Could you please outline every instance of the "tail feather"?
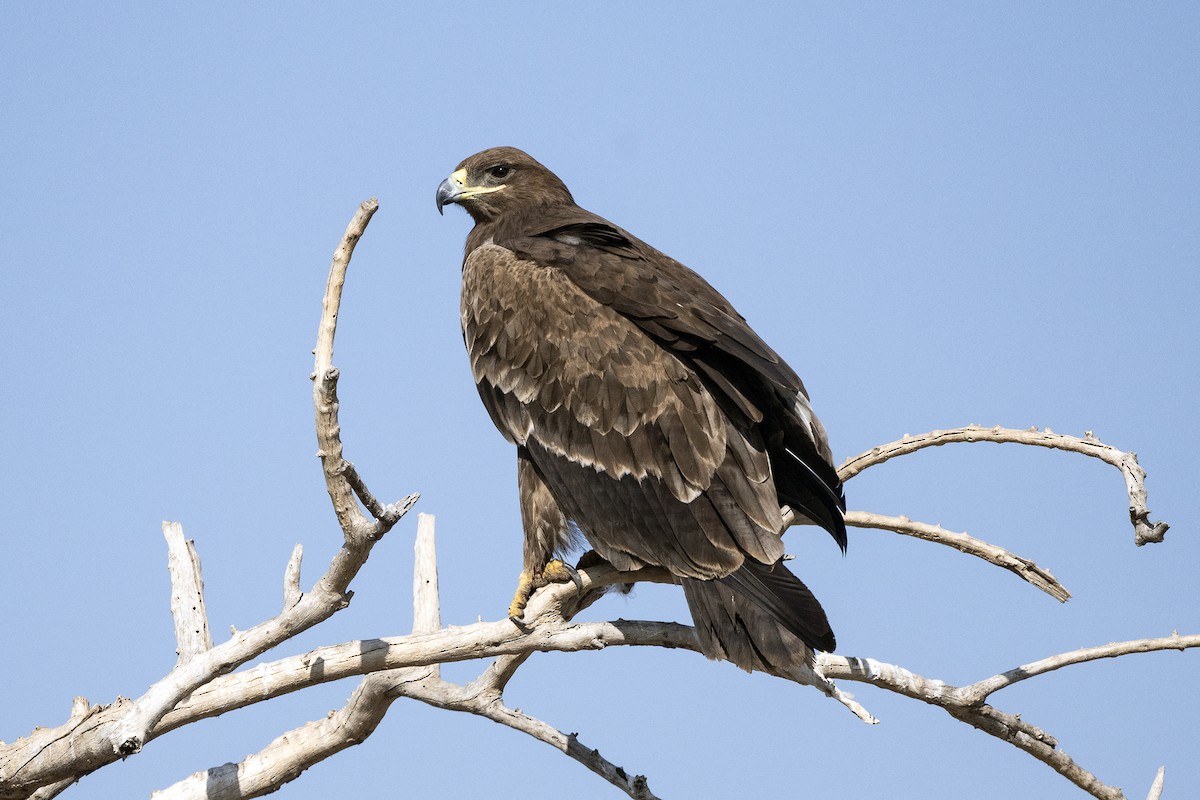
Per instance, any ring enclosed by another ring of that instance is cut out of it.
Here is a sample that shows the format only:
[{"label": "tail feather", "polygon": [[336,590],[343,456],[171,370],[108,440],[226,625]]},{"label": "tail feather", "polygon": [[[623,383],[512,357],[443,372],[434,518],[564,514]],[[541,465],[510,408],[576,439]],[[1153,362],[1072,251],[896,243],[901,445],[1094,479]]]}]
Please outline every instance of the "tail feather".
[{"label": "tail feather", "polygon": [[766,565],[748,559],[737,571],[723,578],[711,580],[682,579],[682,584],[704,654],[711,658],[731,661],[744,670],[780,671],[803,664],[812,664],[812,650],[833,651],[836,641],[824,611],[810,590],[781,563]]}]

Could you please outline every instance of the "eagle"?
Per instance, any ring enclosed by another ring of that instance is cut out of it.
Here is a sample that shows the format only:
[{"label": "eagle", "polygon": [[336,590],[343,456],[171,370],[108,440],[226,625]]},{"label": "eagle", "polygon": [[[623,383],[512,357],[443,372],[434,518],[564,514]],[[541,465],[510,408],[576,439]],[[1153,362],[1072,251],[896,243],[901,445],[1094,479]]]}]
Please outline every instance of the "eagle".
[{"label": "eagle", "polygon": [[599,556],[621,571],[656,565],[670,572],[683,588],[702,653],[746,669],[778,672],[812,662],[813,650],[833,651],[836,641],[823,608],[809,589],[783,564],[785,515],[824,528],[846,552],[845,499],[825,431],[796,372],[756,334],[729,302],[697,273],[575,202],[564,181],[520,149],[498,146],[466,158],[436,189],[437,208],[457,203],[473,218],[462,265],[461,324],[470,366],[482,403],[501,434],[516,447],[519,496],[524,536],[523,568],[509,616],[519,622],[532,591],[550,581],[567,581],[574,571],[561,561],[580,534]]}]

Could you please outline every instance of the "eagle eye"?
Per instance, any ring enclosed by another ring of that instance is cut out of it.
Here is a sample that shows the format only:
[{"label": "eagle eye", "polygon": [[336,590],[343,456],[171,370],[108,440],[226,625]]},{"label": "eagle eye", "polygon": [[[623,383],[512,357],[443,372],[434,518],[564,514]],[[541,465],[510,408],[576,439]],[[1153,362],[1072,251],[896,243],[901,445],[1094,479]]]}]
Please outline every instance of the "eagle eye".
[{"label": "eagle eye", "polygon": [[512,168],[507,165],[501,164],[487,168],[486,173],[491,177],[502,180],[508,177],[512,173]]}]

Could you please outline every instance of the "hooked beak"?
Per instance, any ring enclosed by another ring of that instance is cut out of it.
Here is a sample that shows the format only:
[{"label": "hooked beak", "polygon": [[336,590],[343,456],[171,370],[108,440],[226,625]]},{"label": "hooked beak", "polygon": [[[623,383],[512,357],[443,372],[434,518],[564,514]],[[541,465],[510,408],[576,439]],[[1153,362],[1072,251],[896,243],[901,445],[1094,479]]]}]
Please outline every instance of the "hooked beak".
[{"label": "hooked beak", "polygon": [[466,170],[459,169],[439,184],[436,194],[436,203],[439,214],[443,214],[443,206],[448,203],[456,203],[464,193],[465,186]]}]

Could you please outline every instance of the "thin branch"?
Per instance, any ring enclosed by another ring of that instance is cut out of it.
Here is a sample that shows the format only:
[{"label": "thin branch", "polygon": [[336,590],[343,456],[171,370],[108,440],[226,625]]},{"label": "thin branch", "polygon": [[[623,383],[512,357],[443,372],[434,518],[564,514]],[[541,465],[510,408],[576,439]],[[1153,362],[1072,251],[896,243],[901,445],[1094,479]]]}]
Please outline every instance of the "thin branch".
[{"label": "thin branch", "polygon": [[435,516],[423,513],[418,515],[417,535],[414,545],[414,581],[413,585],[414,613],[413,634],[419,634],[435,632],[441,628],[435,536]]},{"label": "thin branch", "polygon": [[1028,732],[1031,727],[1017,716],[1004,714],[986,705],[972,709],[964,709],[958,706],[949,706],[945,709],[955,718],[980,730],[1013,745],[1046,764],[1072,783],[1099,800],[1126,800],[1119,788],[1105,784],[1092,773],[1080,766],[1068,755],[1045,738],[1041,738]]},{"label": "thin branch", "polygon": [[[84,775],[113,761],[139,752],[144,744],[162,733],[161,719],[186,697],[209,682],[331,616],[349,603],[344,584],[352,578],[336,555],[325,576],[296,605],[248,630],[237,632],[231,639],[179,664],[135,701],[121,698],[109,706],[98,706],[83,720],[72,720],[55,728],[41,729],[0,749],[0,798],[21,797],[46,784]],[[352,559],[360,565],[366,560],[364,551]],[[369,550],[372,540],[359,544],[359,550]],[[350,546],[344,545],[338,555],[343,555]]]},{"label": "thin branch", "polygon": [[[355,248],[378,206],[378,201],[373,198],[363,202],[349,224],[341,242],[334,254],[323,300],[317,343],[314,349],[314,402],[318,443],[318,454],[322,461],[328,490],[339,522],[347,537],[377,538],[383,535],[403,513],[396,505],[381,505],[370,492],[352,464],[344,458],[338,418],[337,382],[339,373],[332,363],[338,314],[348,267]],[[374,524],[369,523],[357,508],[356,496],[374,517]]]},{"label": "thin branch", "polygon": [[1165,522],[1150,522],[1145,485],[1145,472],[1138,463],[1136,453],[1121,451],[1096,439],[1090,431],[1080,438],[1055,433],[1048,428],[1039,431],[1036,427],[1025,430],[1008,429],[997,426],[989,428],[973,425],[962,428],[932,431],[915,437],[906,435],[900,440],[879,446],[847,460],[838,470],[840,477],[846,481],[868,468],[896,457],[925,448],[953,443],[976,442],[1011,443],[1044,447],[1078,453],[1099,459],[1121,470],[1129,497],[1129,514],[1135,529],[1135,543],[1139,546],[1152,542],[1162,542],[1169,527]]},{"label": "thin branch", "polygon": [[[1098,798],[1111,798],[1119,796],[1064,755],[1052,736],[1018,718],[980,704],[973,686],[961,688],[873,659],[818,654],[817,667],[827,679],[862,681],[945,709],[960,720],[1022,748]],[[404,637],[400,639],[345,643],[337,648],[361,653],[352,671],[348,661],[329,658],[330,647],[304,656],[310,667],[302,672],[297,662],[288,676],[276,672],[271,680],[264,680],[260,668],[219,680],[246,684],[222,687],[221,697],[265,699],[323,680],[332,680],[376,668],[384,669],[408,663],[414,671],[439,656],[427,651],[440,650],[442,663],[489,655],[512,649],[507,643],[492,640],[492,645],[480,648],[476,637],[491,638],[507,620],[439,632],[438,637]],[[666,646],[699,651],[692,629],[673,623],[631,622],[573,623],[540,620],[522,638],[524,646],[542,650],[600,649],[610,646]],[[412,697],[443,706],[467,706],[483,702],[470,699],[501,695],[487,673],[456,693],[434,692],[419,680],[392,689],[390,695]],[[1069,655],[1059,666],[1132,652],[1200,647],[1200,635],[1109,645]],[[219,709],[178,708],[189,720],[248,704],[242,699]],[[530,603],[534,607],[562,586],[541,589]],[[319,679],[313,677],[311,664],[320,658],[323,668]],[[580,571],[585,582],[594,582],[596,570]],[[508,672],[494,665],[488,668],[493,675]],[[613,583],[629,580],[614,571]],[[496,711],[497,722],[507,718],[507,712]],[[561,739],[550,737],[549,744],[561,743]],[[382,652],[375,648],[389,644]]]},{"label": "thin branch", "polygon": [[162,530],[168,546],[168,569],[172,586],[171,611],[174,620],[177,645],[178,662],[183,663],[197,654],[211,649],[213,645],[205,606],[200,561],[193,542],[184,538],[182,526],[179,522],[163,521]]},{"label": "thin branch", "polygon": [[1166,650],[1183,650],[1200,647],[1200,634],[1182,636],[1175,631],[1170,637],[1150,638],[1111,643],[1103,646],[1080,649],[1052,656],[1024,665],[964,687],[960,691],[962,703],[966,705],[974,705],[982,702],[993,693],[1021,681],[1071,665],[1107,658],[1113,658],[1136,653],[1156,652]]},{"label": "thin branch", "polygon": [[499,691],[492,690],[477,692],[471,686],[463,687],[441,681],[435,686],[424,684],[413,684],[397,691],[404,696],[412,697],[439,708],[476,714],[524,733],[561,751],[636,800],[658,800],[651,791],[644,776],[630,776],[625,770],[606,759],[600,753],[581,744],[576,733],[566,734],[540,720],[506,706]]},{"label": "thin branch", "polygon": [[949,546],[967,554],[975,556],[1011,572],[1055,598],[1064,602],[1071,597],[1070,592],[1049,572],[1030,560],[1016,555],[1005,549],[963,533],[949,531],[939,526],[913,521],[904,516],[896,517],[880,515],[869,512],[852,511],[845,514],[846,524],[857,528],[882,529]]},{"label": "thin branch", "polygon": [[1004,714],[987,705],[970,707],[963,705],[959,689],[941,681],[924,677],[898,666],[865,658],[851,658],[822,653],[817,656],[817,665],[827,677],[864,682],[941,708],[957,719],[1023,750],[1048,765],[1065,778],[1101,800],[1119,800],[1122,796],[1119,789],[1103,784],[1093,775],[1080,767],[1058,748],[1056,741],[1037,728],[1014,716]]},{"label": "thin branch", "polygon": [[862,721],[872,725],[881,722],[848,693],[844,692],[834,683],[825,676],[816,665],[812,667],[801,665],[792,668],[779,676],[786,678],[802,685],[812,686],[830,698],[843,705]]}]

